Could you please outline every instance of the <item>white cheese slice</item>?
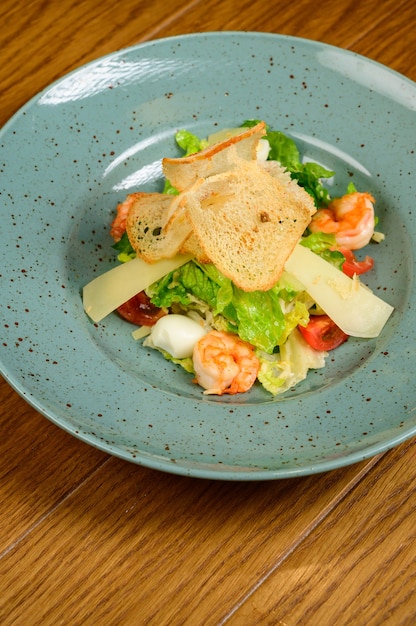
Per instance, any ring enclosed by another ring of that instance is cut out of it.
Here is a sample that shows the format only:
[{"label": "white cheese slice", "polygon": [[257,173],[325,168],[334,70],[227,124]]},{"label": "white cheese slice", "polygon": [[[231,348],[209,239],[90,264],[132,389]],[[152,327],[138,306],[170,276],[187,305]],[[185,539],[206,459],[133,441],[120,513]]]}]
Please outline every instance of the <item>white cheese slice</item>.
[{"label": "white cheese slice", "polygon": [[138,257],[132,260],[122,264],[99,276],[89,283],[83,289],[83,302],[84,310],[94,322],[99,322],[122,304],[170,272],[191,260],[192,255],[178,255],[170,259],[164,259],[152,264],[146,263]]},{"label": "white cheese slice", "polygon": [[393,307],[379,298],[366,286],[361,283],[357,277],[352,279],[304,246],[298,244],[285,264],[285,269],[304,285],[305,290],[335,323],[348,335],[366,338],[377,337],[393,311]]}]

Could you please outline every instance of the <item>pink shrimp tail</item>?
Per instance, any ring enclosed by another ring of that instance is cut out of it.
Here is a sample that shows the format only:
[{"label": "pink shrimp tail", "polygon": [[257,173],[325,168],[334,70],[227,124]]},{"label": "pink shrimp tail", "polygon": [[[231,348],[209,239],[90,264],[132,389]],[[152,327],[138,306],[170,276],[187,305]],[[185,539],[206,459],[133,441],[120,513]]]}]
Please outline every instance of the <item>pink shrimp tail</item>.
[{"label": "pink shrimp tail", "polygon": [[138,193],[132,193],[127,196],[125,200],[117,205],[117,214],[111,225],[110,234],[113,238],[115,242],[118,242],[122,237],[126,229],[126,223],[129,210],[132,205],[137,197]]}]

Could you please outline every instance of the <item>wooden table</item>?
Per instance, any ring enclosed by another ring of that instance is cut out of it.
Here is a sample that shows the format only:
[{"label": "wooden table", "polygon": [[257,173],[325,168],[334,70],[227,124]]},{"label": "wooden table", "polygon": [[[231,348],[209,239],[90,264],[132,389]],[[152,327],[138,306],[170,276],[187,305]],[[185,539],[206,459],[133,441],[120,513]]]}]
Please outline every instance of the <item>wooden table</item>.
[{"label": "wooden table", "polygon": [[[0,624],[5,625],[165,624],[294,625],[416,625],[416,499],[416,441],[409,441],[380,456],[343,469],[306,478],[262,483],[230,483],[193,479],[160,473],[116,459],[69,436],[37,413],[2,380],[1,387],[0,487],[1,491],[0,530]],[[3,0],[0,9],[0,115],[2,124],[44,86],[73,69],[104,54],[145,40],[197,31],[254,30],[287,34],[324,41],[368,56],[416,80],[415,6],[412,0],[319,1],[303,0],[291,4],[237,0],[124,0],[116,3],[111,0]]]}]

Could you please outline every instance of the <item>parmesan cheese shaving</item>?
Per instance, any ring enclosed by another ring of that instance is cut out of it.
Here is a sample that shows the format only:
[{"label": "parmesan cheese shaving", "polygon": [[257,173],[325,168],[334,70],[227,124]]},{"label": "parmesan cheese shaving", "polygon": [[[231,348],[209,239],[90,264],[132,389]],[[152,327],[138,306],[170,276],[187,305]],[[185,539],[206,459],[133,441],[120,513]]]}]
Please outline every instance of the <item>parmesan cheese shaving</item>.
[{"label": "parmesan cheese shaving", "polygon": [[385,240],[385,237],[384,233],[376,231],[375,230],[372,236],[372,240],[377,243],[380,243]]},{"label": "parmesan cheese shaving", "polygon": [[148,264],[138,257],[126,263],[122,264],[99,276],[89,283],[83,289],[83,302],[84,310],[94,322],[99,322],[105,317],[125,302],[157,280],[191,260],[192,255],[178,255],[170,259],[164,259],[152,264]]},{"label": "parmesan cheese shaving", "polygon": [[354,292],[360,288],[361,284],[356,274],[346,283],[342,278],[343,274],[341,273],[341,281],[339,276],[336,277],[336,279],[328,278],[326,283],[335,291],[336,291],[340,298],[344,300],[350,299]]},{"label": "parmesan cheese shaving", "polygon": [[379,298],[366,286],[360,283],[357,277],[352,279],[304,246],[298,244],[285,263],[285,269],[304,285],[306,291],[332,320],[348,335],[365,338],[377,337],[380,333],[393,311],[393,307]]},{"label": "parmesan cheese shaving", "polygon": [[151,327],[147,326],[142,326],[134,330],[131,334],[133,339],[137,341],[147,336],[151,333]]}]

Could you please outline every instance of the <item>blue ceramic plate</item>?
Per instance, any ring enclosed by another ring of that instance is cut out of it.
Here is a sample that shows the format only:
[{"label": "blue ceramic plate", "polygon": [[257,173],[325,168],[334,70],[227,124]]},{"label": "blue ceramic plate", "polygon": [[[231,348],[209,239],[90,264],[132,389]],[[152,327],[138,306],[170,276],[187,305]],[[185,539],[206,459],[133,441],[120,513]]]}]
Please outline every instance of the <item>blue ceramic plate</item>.
[{"label": "blue ceramic plate", "polygon": [[[416,85],[401,75],[356,54],[316,42],[271,34],[222,32],[184,36],[150,42],[112,54],[75,71],[44,90],[15,115],[1,132],[2,166],[1,269],[2,375],[39,412],[78,438],[109,453],[155,469],[198,477],[233,480],[275,479],[322,472],[359,461],[394,446],[416,434],[415,350],[416,342],[414,269],[416,242],[415,200],[416,142],[415,131]],[[116,205],[130,191],[161,189],[160,157],[179,154],[174,141],[175,130],[186,127],[202,137],[221,128],[237,125],[248,118],[260,118],[294,138],[304,156],[336,171],[330,193],[343,193],[348,182],[374,194],[385,242],[370,248],[376,267],[368,277],[368,286],[396,308],[380,338],[367,341],[352,339],[330,355],[326,369],[310,373],[306,381],[284,396],[273,398],[257,387],[241,397],[206,397],[191,381],[192,377],[131,339],[131,326],[113,314],[95,326],[82,311],[81,287],[116,264],[108,230]]]}]

